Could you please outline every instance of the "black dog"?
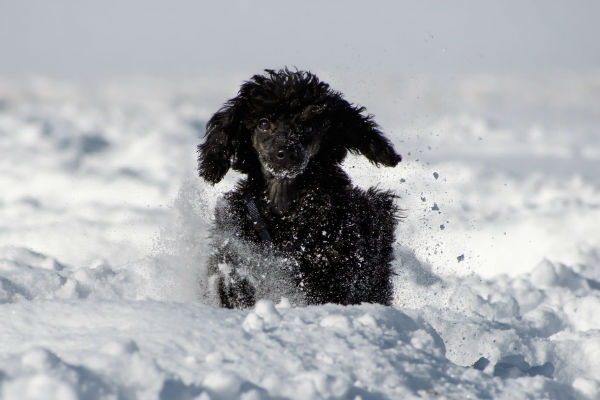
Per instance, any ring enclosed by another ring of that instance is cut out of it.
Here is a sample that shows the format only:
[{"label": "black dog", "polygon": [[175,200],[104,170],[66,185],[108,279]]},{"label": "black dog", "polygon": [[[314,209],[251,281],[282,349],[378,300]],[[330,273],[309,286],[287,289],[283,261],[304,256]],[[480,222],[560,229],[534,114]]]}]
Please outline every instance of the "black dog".
[{"label": "black dog", "polygon": [[341,303],[352,304],[367,302],[390,304],[392,295],[391,276],[392,246],[397,217],[393,194],[371,188],[367,191],[354,187],[339,165],[349,152],[362,154],[377,165],[394,166],[401,160],[370,115],[364,115],[365,108],[353,106],[310,72],[283,70],[265,70],[265,75],[256,75],[242,85],[237,97],[228,101],[208,122],[205,142],[198,147],[200,176],[213,184],[219,182],[231,167],[248,176],[217,206],[214,239],[215,252],[209,261],[211,287],[221,306],[231,308],[251,307],[258,298],[270,298],[276,301],[282,296],[303,304]]}]

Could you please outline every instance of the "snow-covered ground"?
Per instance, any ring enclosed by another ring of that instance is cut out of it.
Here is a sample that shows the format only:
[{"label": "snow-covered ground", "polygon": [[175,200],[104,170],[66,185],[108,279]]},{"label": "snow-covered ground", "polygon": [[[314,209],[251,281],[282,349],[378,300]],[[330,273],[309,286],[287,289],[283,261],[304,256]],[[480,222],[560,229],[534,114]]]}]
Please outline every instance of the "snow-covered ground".
[{"label": "snow-covered ground", "polygon": [[359,158],[349,159],[344,166],[358,186],[376,185],[397,192],[407,217],[396,230],[395,306],[366,305],[347,307],[332,305],[298,308],[262,301],[252,310],[222,310],[203,304],[199,283],[209,248],[207,238],[214,201],[239,178],[232,172],[222,184],[210,187],[195,176],[195,148],[208,117],[236,91],[240,78],[176,81],[134,79],[83,85],[52,80],[0,81],[0,399],[277,399],[281,398],[444,399],[600,399],[600,75],[516,77],[465,77],[449,82],[421,79],[335,83],[335,73],[322,76],[374,113],[404,159],[396,169],[378,169]]}]

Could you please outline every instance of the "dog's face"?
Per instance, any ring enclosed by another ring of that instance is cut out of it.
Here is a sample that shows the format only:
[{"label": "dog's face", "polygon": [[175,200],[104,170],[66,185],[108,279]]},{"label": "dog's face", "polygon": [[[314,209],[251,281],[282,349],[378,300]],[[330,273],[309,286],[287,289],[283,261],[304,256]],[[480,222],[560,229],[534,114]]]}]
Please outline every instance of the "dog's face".
[{"label": "dog's face", "polygon": [[201,176],[213,183],[220,181],[230,167],[251,176],[259,174],[266,179],[295,179],[314,163],[325,165],[337,164],[343,161],[348,151],[362,154],[375,164],[394,166],[402,159],[394,150],[389,141],[383,136],[370,116],[363,115],[364,108],[355,107],[343,99],[341,94],[330,89],[328,84],[320,81],[315,75],[305,72],[284,70],[277,71],[266,70],[266,75],[256,75],[242,85],[237,97],[232,99],[211,118],[207,125],[207,137],[205,142],[199,146],[199,171]]},{"label": "dog's face", "polygon": [[307,105],[303,110],[282,114],[275,112],[269,113],[262,117],[250,118],[248,129],[251,133],[251,143],[257,154],[263,173],[267,179],[293,179],[304,172],[313,157],[318,154],[325,129],[320,119],[315,118],[314,105]]}]

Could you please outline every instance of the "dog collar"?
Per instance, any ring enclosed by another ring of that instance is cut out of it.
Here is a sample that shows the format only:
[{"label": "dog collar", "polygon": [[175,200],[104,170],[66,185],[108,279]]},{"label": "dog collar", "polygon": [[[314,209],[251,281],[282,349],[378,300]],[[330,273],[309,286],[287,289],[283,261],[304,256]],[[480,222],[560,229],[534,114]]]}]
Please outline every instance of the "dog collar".
[{"label": "dog collar", "polygon": [[268,230],[268,226],[262,217],[255,203],[253,198],[249,192],[246,196],[246,206],[250,217],[253,223],[254,228],[262,242],[272,243],[272,240]]}]

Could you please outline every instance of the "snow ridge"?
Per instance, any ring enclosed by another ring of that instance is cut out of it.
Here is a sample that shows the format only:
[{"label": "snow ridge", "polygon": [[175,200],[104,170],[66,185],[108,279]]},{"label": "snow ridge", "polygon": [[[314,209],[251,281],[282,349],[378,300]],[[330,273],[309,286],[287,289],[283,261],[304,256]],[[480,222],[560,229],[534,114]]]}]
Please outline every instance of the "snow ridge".
[{"label": "snow ridge", "polygon": [[[398,118],[389,121],[403,136],[390,135],[405,158],[396,169],[377,169],[361,158],[349,157],[343,166],[356,184],[390,189],[402,196],[399,201],[407,216],[396,230],[394,305],[292,307],[293,300],[259,301],[253,310],[225,310],[212,307],[206,292],[206,261],[213,211],[219,195],[233,186],[238,176],[230,173],[220,185],[208,186],[195,176],[195,148],[206,120],[227,95],[218,84],[164,82],[146,81],[108,84],[90,91],[73,84],[42,80],[18,84],[0,81],[0,221],[0,339],[0,399],[289,399],[482,398],[507,399],[596,399],[600,397],[600,226],[600,180],[595,172],[600,146],[594,107],[599,101],[594,79],[584,75],[576,87],[588,101],[571,106],[569,96],[545,103],[548,91],[521,81],[486,81],[484,93],[476,80],[460,83],[452,110],[418,127]],[[500,106],[520,108],[519,120],[489,118]],[[516,90],[528,91],[525,104],[513,105]],[[567,111],[576,106],[586,118],[570,120]],[[540,120],[549,108],[556,107],[553,119]],[[386,104],[396,104],[384,92],[379,99]],[[419,105],[436,109],[437,103]]]}]

